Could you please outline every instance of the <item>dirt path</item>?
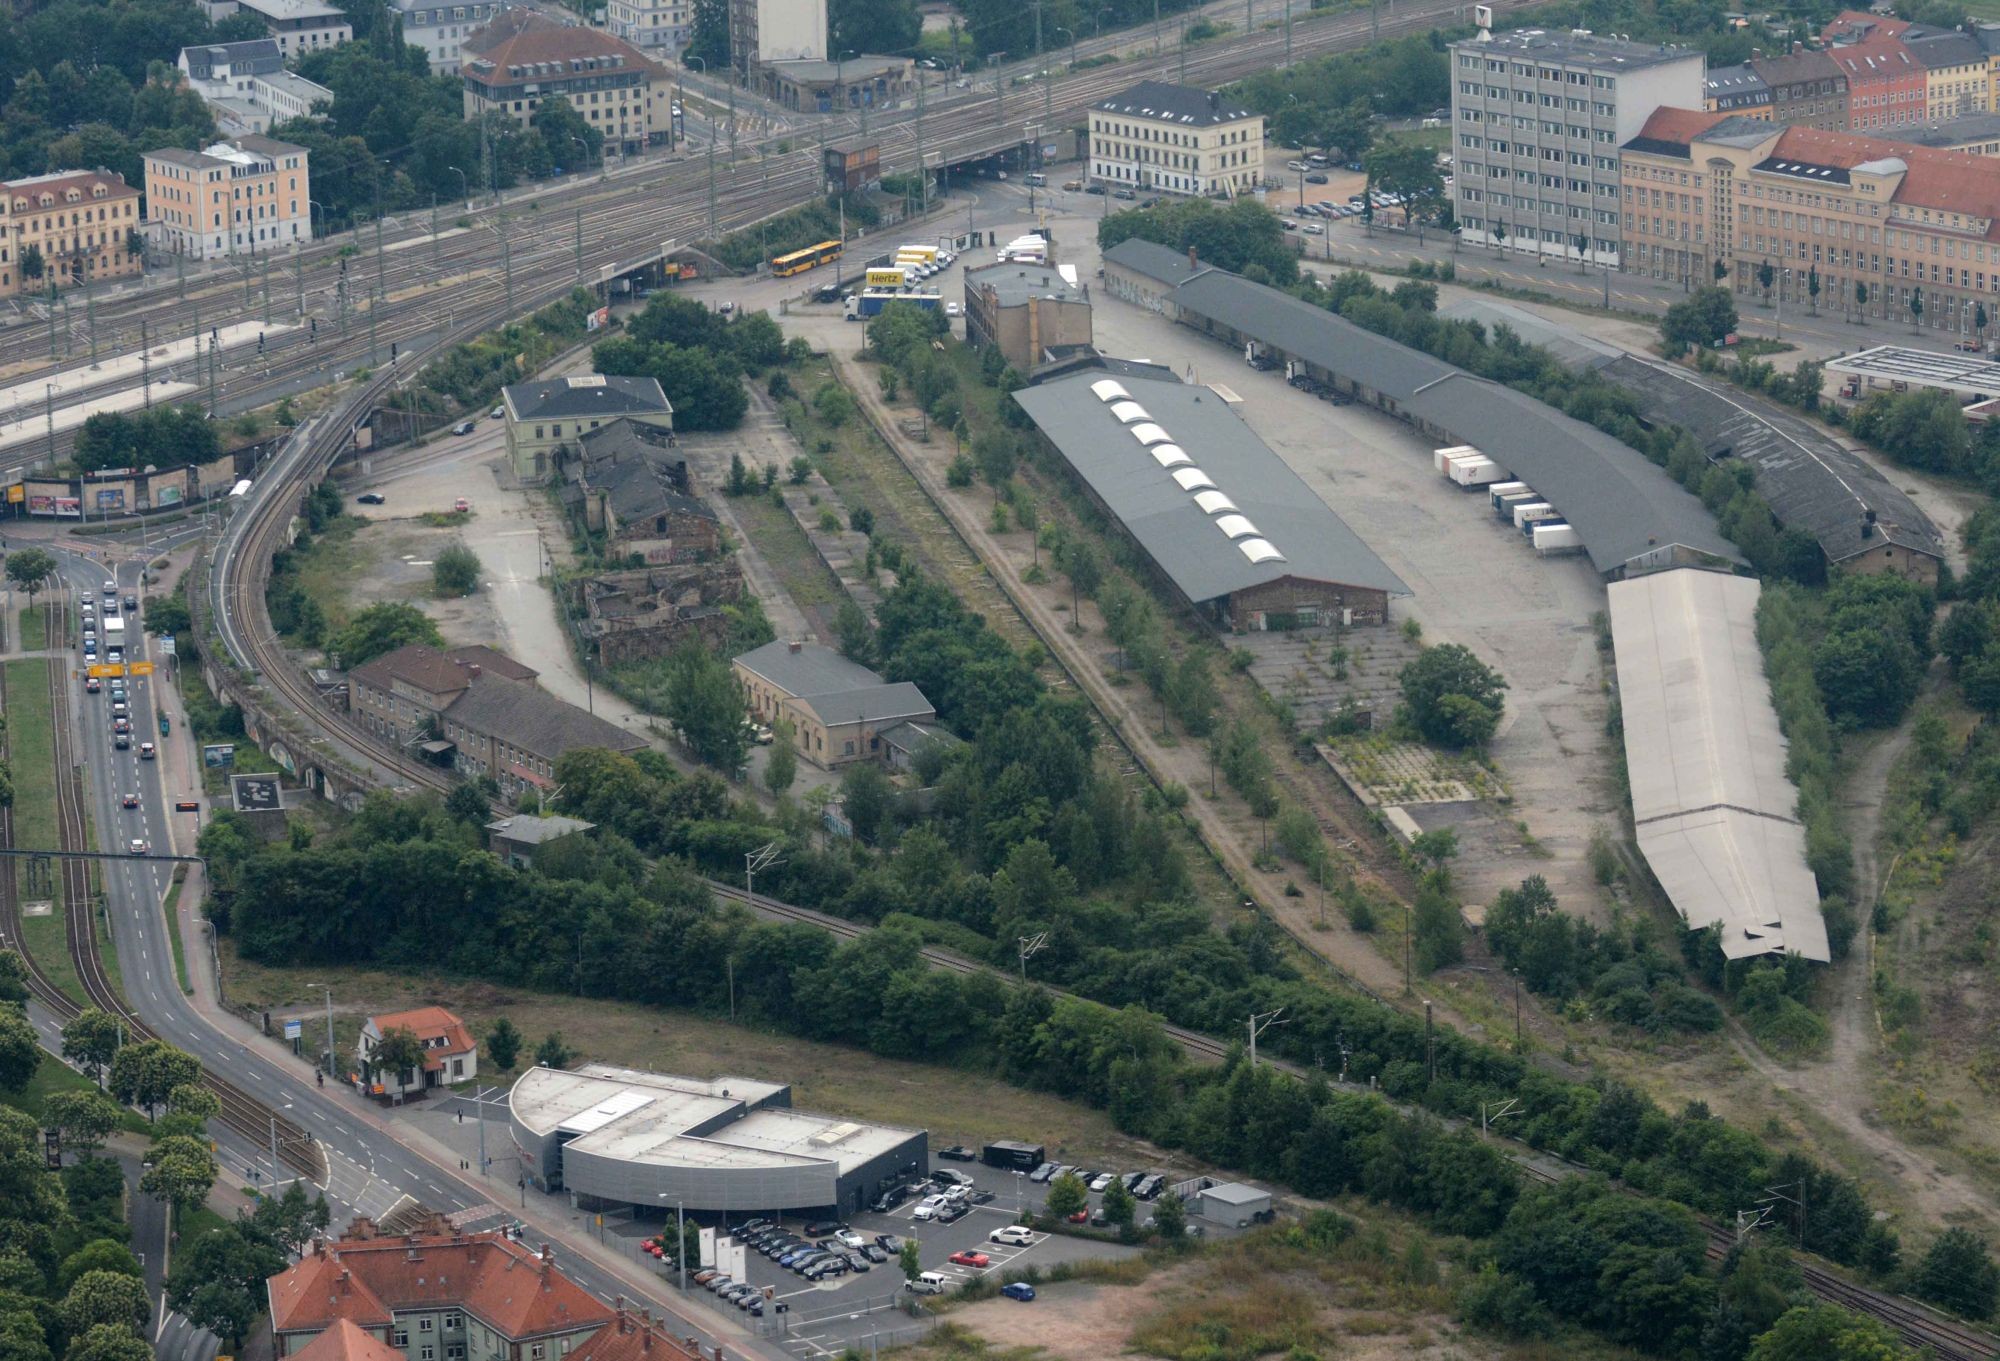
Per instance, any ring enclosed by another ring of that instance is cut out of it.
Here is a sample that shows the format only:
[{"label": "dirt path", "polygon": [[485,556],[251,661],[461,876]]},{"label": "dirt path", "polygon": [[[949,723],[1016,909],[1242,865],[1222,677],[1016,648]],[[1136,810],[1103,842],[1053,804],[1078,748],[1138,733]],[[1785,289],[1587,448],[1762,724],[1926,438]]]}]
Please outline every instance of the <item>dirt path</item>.
[{"label": "dirt path", "polygon": [[2000,1204],[1987,1189],[1937,1164],[1936,1158],[1873,1120],[1873,1092],[1879,1073],[1875,1059],[1880,1035],[1871,989],[1874,967],[1874,937],[1867,924],[1883,883],[1883,867],[1878,863],[1884,799],[1889,776],[1911,741],[1913,724],[1910,720],[1873,742],[1860,757],[1846,784],[1842,808],[1852,842],[1858,898],[1854,908],[1863,921],[1856,948],[1832,973],[1828,986],[1833,990],[1825,1016],[1832,1034],[1825,1055],[1794,1069],[1774,1059],[1732,1020],[1729,1029],[1734,1047],[1759,1076],[1832,1125],[1873,1161],[1875,1175],[1902,1186],[1925,1219],[1936,1225],[2000,1219]]},{"label": "dirt path", "polygon": [[[1209,779],[1206,748],[1198,743],[1167,745],[1152,730],[1150,697],[1142,689],[1113,687],[1087,649],[1085,640],[1102,636],[1104,626],[1087,600],[1079,618],[1087,633],[1072,633],[1067,612],[1057,613],[1049,598],[1020,579],[1025,566],[990,534],[980,508],[948,489],[936,449],[916,446],[903,436],[872,372],[855,357],[856,333],[835,318],[818,325],[797,318],[791,323],[828,351],[839,377],[879,431],[1041,637],[1061,665],[1155,780],[1178,782],[1190,791],[1206,790]],[[1189,799],[1183,811],[1226,872],[1285,930],[1354,981],[1387,1000],[1402,994],[1401,972],[1332,911],[1326,930],[1318,927],[1318,899],[1284,897],[1289,874],[1256,869],[1257,845],[1227,819],[1223,803],[1197,795]]]}]

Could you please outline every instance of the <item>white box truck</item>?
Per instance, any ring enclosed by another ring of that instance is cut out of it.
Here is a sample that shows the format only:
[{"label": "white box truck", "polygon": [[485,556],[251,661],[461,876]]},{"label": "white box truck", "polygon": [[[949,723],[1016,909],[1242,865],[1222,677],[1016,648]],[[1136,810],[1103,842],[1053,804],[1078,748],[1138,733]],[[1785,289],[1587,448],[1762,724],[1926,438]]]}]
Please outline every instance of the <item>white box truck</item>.
[{"label": "white box truck", "polygon": [[1531,488],[1523,481],[1503,481],[1489,485],[1486,489],[1490,497],[1493,507],[1497,509],[1501,498],[1510,494],[1530,492]]},{"label": "white box truck", "polygon": [[1574,527],[1566,523],[1552,523],[1544,521],[1531,525],[1533,546],[1537,553],[1544,556],[1579,552],[1583,547],[1581,539]]},{"label": "white box truck", "polygon": [[1511,522],[1513,510],[1518,506],[1537,503],[1541,500],[1535,492],[1529,490],[1509,493],[1496,497],[1494,503],[1496,516],[1501,520]]},{"label": "white box truck", "polygon": [[1527,526],[1535,521],[1560,518],[1554,506],[1544,502],[1527,502],[1514,507],[1512,511],[1512,521],[1515,527],[1525,532]]},{"label": "white box truck", "polygon": [[1454,483],[1463,488],[1476,488],[1486,486],[1503,478],[1506,474],[1496,463],[1483,457],[1470,457],[1454,461],[1449,470],[1449,476]]},{"label": "white box truck", "polygon": [[1442,475],[1446,474],[1451,460],[1464,455],[1475,455],[1480,452],[1473,446],[1467,445],[1460,445],[1434,449],[1434,469]]}]

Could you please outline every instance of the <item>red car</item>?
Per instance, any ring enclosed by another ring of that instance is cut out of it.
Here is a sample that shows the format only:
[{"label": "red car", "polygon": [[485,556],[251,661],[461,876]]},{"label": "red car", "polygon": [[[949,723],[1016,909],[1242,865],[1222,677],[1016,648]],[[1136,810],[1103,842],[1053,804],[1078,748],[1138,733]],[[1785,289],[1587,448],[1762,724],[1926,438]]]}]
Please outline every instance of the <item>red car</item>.
[{"label": "red car", "polygon": [[986,1268],[990,1263],[990,1258],[985,1254],[980,1252],[968,1250],[962,1250],[951,1255],[948,1260],[952,1264],[977,1268]]},{"label": "red car", "polygon": [[1068,1222],[1077,1224],[1086,1223],[1089,1218],[1089,1212],[1087,1208],[1073,1213],[1067,1217]]}]

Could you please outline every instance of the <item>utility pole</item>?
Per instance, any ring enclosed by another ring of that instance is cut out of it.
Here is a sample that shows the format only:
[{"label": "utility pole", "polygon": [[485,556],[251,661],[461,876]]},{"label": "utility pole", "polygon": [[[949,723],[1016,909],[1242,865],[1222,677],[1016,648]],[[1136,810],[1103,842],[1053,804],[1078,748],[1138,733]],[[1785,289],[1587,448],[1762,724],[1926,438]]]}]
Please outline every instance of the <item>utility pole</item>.
[{"label": "utility pole", "polygon": [[1426,999],[1424,1004],[1425,1010],[1425,1040],[1428,1081],[1434,1084],[1436,1079],[1435,1062],[1435,1048],[1432,1001]]},{"label": "utility pole", "polygon": [[715,180],[715,143],[714,130],[711,122],[706,151],[708,227],[710,238],[714,237],[716,232],[717,212],[717,202]]},{"label": "utility pole", "polygon": [[1253,1068],[1257,1065],[1257,1039],[1263,1031],[1274,1025],[1280,1025],[1289,1023],[1281,1018],[1285,1008],[1281,1007],[1270,1012],[1251,1015],[1248,1022],[1250,1063]]},{"label": "utility pole", "polygon": [[431,207],[431,237],[432,253],[434,266],[439,263],[440,255],[440,243],[437,215],[437,197],[433,192]]},{"label": "utility pole", "polygon": [[579,206],[575,211],[574,250],[579,284],[583,281],[584,273],[582,219],[581,208]]},{"label": "utility pole", "polygon": [[1482,1140],[1488,1136],[1490,1125],[1511,1114],[1518,1113],[1518,1098],[1509,1098],[1499,1103],[1481,1102],[1481,1128]]},{"label": "utility pole", "polygon": [[336,1075],[336,1055],[330,985],[321,985],[325,993],[326,1003],[327,1047],[327,1067],[328,1075]]},{"label": "utility pole", "polygon": [[928,212],[928,175],[924,153],[925,84],[920,80],[917,87],[916,128],[916,148],[922,212],[926,217]]},{"label": "utility pole", "polygon": [[304,266],[302,250],[296,243],[294,249],[296,300],[297,312],[300,320],[304,320],[305,316],[303,284],[303,276]]},{"label": "utility pole", "polygon": [[141,344],[140,351],[142,363],[142,399],[145,409],[150,410],[150,361],[148,331],[148,319],[142,316],[141,321]]},{"label": "utility pole", "polygon": [[89,336],[91,367],[96,369],[98,360],[97,337],[94,322],[94,300],[90,286],[91,278],[86,264],[83,274],[83,289],[86,305],[86,328]]},{"label": "utility pole", "polygon": [[376,260],[377,265],[376,276],[375,301],[378,306],[385,300],[384,281],[384,263],[382,233],[382,218],[378,209],[374,225]]},{"label": "utility pole", "polygon": [[1021,978],[1023,985],[1027,983],[1026,968],[1027,961],[1043,950],[1048,943],[1047,932],[1038,932],[1031,936],[1017,937]]},{"label": "utility pole", "polygon": [[262,259],[263,278],[262,283],[262,317],[264,325],[268,327],[271,323],[270,270],[270,257],[268,253]]},{"label": "utility pole", "polygon": [[783,865],[786,861],[780,854],[780,843],[774,840],[745,853],[746,875],[746,895],[754,912],[756,905],[754,889],[754,875],[767,869]]},{"label": "utility pole", "polygon": [[1286,0],[1284,11],[1284,64],[1287,69],[1292,65],[1292,9],[1291,0]]},{"label": "utility pole", "polygon": [[506,298],[510,319],[513,315],[514,303],[514,292],[511,269],[511,248],[506,232],[506,218],[504,212],[499,218],[499,228]]}]

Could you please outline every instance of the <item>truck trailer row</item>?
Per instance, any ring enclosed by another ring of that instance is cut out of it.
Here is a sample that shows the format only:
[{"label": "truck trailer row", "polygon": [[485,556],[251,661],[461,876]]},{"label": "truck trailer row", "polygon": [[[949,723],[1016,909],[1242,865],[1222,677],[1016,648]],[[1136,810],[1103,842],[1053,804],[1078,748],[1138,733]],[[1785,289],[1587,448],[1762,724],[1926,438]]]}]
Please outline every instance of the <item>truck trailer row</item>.
[{"label": "truck trailer row", "polygon": [[1542,557],[1579,552],[1583,547],[1579,533],[1563,519],[1556,507],[1540,498],[1526,482],[1510,479],[1510,475],[1473,445],[1459,445],[1434,449],[1434,468],[1460,489],[1484,489],[1496,517],[1516,528]]}]

